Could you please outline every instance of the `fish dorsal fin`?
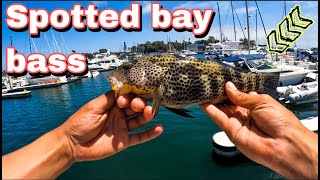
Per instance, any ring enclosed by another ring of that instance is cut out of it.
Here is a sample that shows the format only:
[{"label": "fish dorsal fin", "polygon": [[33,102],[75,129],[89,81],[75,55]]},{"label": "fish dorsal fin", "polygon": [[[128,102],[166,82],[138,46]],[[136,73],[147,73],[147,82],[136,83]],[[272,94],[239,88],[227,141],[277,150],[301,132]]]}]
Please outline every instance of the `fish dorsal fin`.
[{"label": "fish dorsal fin", "polygon": [[235,67],[228,64],[221,62],[223,61],[217,60],[212,60],[211,62],[218,64],[225,68],[232,69],[238,72],[248,73],[252,72],[250,70],[241,68],[239,67]]},{"label": "fish dorsal fin", "polygon": [[157,87],[156,91],[155,92],[152,104],[152,112],[154,119],[157,116],[161,103],[162,98],[163,94],[163,93],[160,87]]},{"label": "fish dorsal fin", "polygon": [[124,69],[133,67],[134,65],[134,63],[128,62],[124,62],[122,65],[122,66]]}]

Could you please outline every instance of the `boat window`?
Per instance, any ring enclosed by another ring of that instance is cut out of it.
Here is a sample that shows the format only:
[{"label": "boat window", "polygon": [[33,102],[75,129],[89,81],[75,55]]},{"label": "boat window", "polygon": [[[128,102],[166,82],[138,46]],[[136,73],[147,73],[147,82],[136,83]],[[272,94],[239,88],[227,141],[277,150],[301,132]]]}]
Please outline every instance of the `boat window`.
[{"label": "boat window", "polygon": [[272,69],[277,68],[271,64],[271,63],[266,60],[254,59],[251,60],[248,60],[249,63],[248,64],[259,70],[266,69]]}]

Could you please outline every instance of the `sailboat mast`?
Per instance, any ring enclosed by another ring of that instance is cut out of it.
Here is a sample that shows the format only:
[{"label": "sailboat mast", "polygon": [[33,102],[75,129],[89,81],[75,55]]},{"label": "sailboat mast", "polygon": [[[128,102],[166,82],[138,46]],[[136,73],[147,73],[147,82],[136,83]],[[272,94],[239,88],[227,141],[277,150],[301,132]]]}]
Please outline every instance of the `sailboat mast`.
[{"label": "sailboat mast", "polygon": [[287,12],[286,14],[286,1],[284,1],[284,14],[285,12],[284,16],[286,16]]},{"label": "sailboat mast", "polygon": [[256,14],[255,18],[256,22],[256,45],[258,45],[257,38],[257,8],[256,10]]},{"label": "sailboat mast", "polygon": [[30,54],[32,54],[31,41],[30,35],[29,37],[29,46]]},{"label": "sailboat mast", "polygon": [[13,47],[12,36],[10,36],[10,41],[11,47]]},{"label": "sailboat mast", "polygon": [[169,52],[171,52],[171,45],[170,36],[169,39]]},{"label": "sailboat mast", "polygon": [[235,26],[234,13],[232,1],[231,2],[232,13],[233,19],[234,32],[234,36],[236,42],[236,31]]},{"label": "sailboat mast", "polygon": [[[10,90],[14,89],[13,88],[12,79],[11,81],[11,76],[8,75],[8,81]],[[12,48],[13,46],[12,35],[11,37],[10,35],[10,42]]]},{"label": "sailboat mast", "polygon": [[219,18],[220,32],[220,41],[222,44],[222,33],[221,22],[220,11],[219,7],[219,3],[217,1],[218,10]]},{"label": "sailboat mast", "polygon": [[249,22],[248,9],[247,0],[245,1],[246,9],[247,22],[247,26],[248,38],[248,52],[250,55],[250,37]]}]

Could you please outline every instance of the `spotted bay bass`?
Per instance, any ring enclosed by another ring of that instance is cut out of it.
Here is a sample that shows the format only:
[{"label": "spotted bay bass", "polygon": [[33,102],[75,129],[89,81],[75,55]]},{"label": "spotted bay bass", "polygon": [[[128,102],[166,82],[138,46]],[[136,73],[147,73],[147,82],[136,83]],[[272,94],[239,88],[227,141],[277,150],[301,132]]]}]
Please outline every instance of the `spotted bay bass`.
[{"label": "spotted bay bass", "polygon": [[116,92],[116,96],[132,93],[152,103],[152,107],[153,115],[156,116],[161,105],[175,113],[185,117],[192,117],[184,107],[210,102],[214,104],[222,103],[228,100],[225,90],[225,83],[229,81],[233,82],[238,89],[244,92],[256,91],[258,93],[264,93],[274,96],[279,82],[279,73],[257,73],[245,72],[242,69],[233,67],[217,61],[202,61],[192,58],[184,58],[177,55],[165,54],[147,56],[133,62],[126,63],[120,66],[108,76],[108,80],[112,88]]}]

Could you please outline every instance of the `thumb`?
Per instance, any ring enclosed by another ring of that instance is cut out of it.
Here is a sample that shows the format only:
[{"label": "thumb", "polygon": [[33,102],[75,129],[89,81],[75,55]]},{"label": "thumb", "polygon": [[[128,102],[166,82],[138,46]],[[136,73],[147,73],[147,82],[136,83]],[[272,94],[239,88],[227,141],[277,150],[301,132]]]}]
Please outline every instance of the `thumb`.
[{"label": "thumb", "polygon": [[260,103],[260,101],[257,95],[255,94],[250,94],[244,93],[238,90],[232,82],[227,82],[225,86],[226,93],[229,99],[236,105],[243,107],[247,109],[253,109],[256,105]]}]

